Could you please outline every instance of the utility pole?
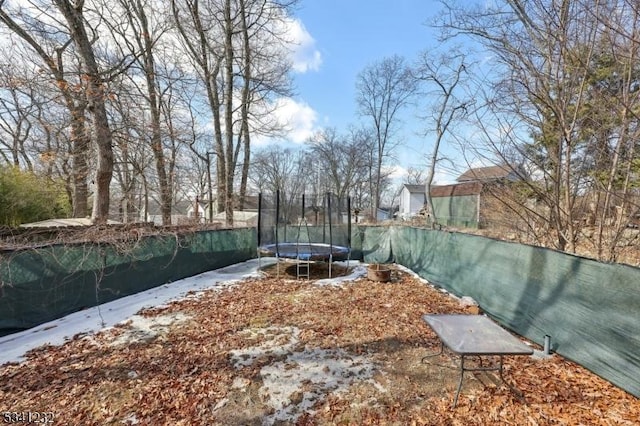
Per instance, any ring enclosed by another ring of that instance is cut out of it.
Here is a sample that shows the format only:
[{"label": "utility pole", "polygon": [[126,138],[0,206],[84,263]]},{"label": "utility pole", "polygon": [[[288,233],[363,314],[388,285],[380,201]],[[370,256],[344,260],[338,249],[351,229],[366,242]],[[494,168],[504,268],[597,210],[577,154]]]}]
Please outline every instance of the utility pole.
[{"label": "utility pole", "polygon": [[209,151],[206,152],[207,170],[208,196],[208,205],[209,219],[209,223],[212,223],[213,219],[213,203],[212,196],[213,198],[212,190],[211,169],[210,171],[211,161],[211,154],[215,154],[215,152]]}]

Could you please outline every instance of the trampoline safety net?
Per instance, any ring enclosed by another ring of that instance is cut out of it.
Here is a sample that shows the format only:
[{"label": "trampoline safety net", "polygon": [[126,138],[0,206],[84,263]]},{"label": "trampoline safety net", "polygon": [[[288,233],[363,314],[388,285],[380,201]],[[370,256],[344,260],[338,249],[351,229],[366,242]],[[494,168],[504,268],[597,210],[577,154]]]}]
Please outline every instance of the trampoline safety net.
[{"label": "trampoline safety net", "polygon": [[258,246],[263,254],[274,254],[285,257],[291,252],[303,252],[312,257],[322,258],[327,251],[332,251],[335,260],[348,255],[351,244],[351,226],[350,199],[346,196],[342,198],[333,193],[313,194],[300,194],[290,195],[283,191],[279,191],[274,194],[259,194]]}]

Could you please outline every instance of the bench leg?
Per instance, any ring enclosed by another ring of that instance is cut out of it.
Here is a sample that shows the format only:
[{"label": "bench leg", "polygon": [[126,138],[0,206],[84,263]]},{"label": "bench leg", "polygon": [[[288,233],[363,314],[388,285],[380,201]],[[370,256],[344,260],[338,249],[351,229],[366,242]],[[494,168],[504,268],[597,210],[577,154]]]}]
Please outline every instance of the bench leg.
[{"label": "bench leg", "polygon": [[441,342],[440,349],[440,351],[434,354],[429,354],[425,356],[421,359],[421,363],[424,363],[425,359],[436,356],[438,356],[444,353],[444,343]]},{"label": "bench leg", "polygon": [[502,382],[503,383],[507,386],[514,395],[518,397],[521,401],[526,403],[526,401],[524,397],[524,393],[518,389],[506,380],[505,379],[503,375],[503,357],[501,354],[500,358],[499,371],[500,378]]},{"label": "bench leg", "polygon": [[459,396],[462,386],[464,375],[465,367],[464,369],[464,364],[465,356],[461,354],[460,369],[460,377],[452,409],[455,409]]}]

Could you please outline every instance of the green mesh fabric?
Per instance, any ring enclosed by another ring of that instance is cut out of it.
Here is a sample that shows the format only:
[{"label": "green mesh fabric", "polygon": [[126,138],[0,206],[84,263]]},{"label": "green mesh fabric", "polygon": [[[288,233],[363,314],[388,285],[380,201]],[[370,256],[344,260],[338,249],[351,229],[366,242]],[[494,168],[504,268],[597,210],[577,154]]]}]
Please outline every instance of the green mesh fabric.
[{"label": "green mesh fabric", "polygon": [[206,231],[183,235],[170,235],[147,237],[127,245],[94,244],[54,245],[34,249],[4,252],[0,256],[0,336],[32,327],[74,312],[183,278],[243,261],[255,257],[256,249],[256,229],[248,229]]}]

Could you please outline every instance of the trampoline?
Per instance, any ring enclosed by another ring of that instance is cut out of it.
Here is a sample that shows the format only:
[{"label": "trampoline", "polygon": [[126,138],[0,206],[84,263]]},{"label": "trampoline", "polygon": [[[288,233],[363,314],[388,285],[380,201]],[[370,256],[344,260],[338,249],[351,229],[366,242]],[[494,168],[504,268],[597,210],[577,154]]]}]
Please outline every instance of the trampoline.
[{"label": "trampoline", "polygon": [[336,195],[329,192],[322,195],[313,193],[309,199],[304,192],[297,197],[287,197],[276,190],[274,199],[264,199],[260,192],[258,199],[257,248],[258,260],[261,256],[276,257],[278,266],[281,260],[291,260],[297,263],[297,276],[309,278],[310,262],[327,262],[329,266],[329,274],[331,278],[333,261],[349,261],[351,253],[351,232],[350,197],[340,201]]},{"label": "trampoline", "polygon": [[349,257],[350,250],[348,247],[333,245],[322,243],[295,243],[291,242],[289,243],[268,244],[259,247],[261,255],[309,261],[318,261],[345,260]]}]

